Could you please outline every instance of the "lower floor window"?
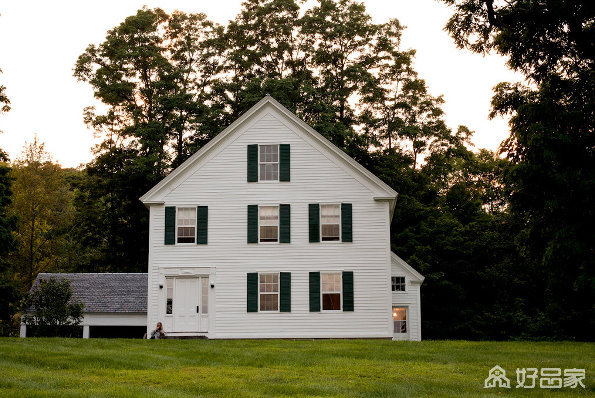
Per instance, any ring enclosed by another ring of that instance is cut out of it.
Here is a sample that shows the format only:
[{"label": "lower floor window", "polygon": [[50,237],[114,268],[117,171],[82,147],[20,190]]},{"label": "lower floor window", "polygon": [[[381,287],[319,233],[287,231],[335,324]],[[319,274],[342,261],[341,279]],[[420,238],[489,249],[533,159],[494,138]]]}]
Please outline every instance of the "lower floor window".
[{"label": "lower floor window", "polygon": [[322,310],[341,310],[341,302],[342,280],[342,273],[320,273],[321,282],[322,304]]},{"label": "lower floor window", "polygon": [[394,333],[407,333],[407,309],[402,307],[393,307],[393,311],[392,314],[394,322]]},{"label": "lower floor window", "polygon": [[259,311],[279,311],[279,274],[275,273],[261,273],[259,276]]}]

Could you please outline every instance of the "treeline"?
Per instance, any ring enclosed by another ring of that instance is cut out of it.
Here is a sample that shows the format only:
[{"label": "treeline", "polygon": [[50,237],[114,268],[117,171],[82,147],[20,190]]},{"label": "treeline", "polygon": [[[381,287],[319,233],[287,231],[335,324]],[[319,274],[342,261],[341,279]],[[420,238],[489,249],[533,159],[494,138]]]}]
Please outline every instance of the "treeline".
[{"label": "treeline", "polygon": [[[592,105],[584,88],[581,108],[573,108],[567,100],[580,94],[572,84],[577,79],[593,88],[592,75],[571,75],[552,64],[552,73],[565,83],[563,95],[535,79],[532,59],[517,59],[518,47],[505,41],[527,40],[509,33],[520,24],[515,18],[516,3],[492,11],[499,24],[472,15],[487,12],[455,1],[456,13],[448,26],[457,44],[478,52],[490,48],[511,56],[511,67],[526,72],[537,84],[532,89],[500,85],[493,103],[495,112],[513,114],[511,135],[499,153],[471,149],[469,128],[449,129],[444,122],[441,97],[433,97],[413,67],[414,51],[400,49],[402,26],[395,20],[375,25],[362,4],[349,0],[323,0],[307,10],[293,0],[245,1],[241,13],[224,27],[210,21],[203,15],[144,8],[108,32],[104,42],[90,46],[78,58],[73,72],[76,78],[91,85],[104,111],[85,108],[85,121],[101,140],[94,149],[94,159],[81,170],[64,170],[50,160],[38,141],[27,145],[22,156],[0,170],[0,249],[2,256],[2,325],[13,325],[19,295],[26,291],[37,272],[146,272],[148,248],[148,212],[137,198],[268,93],[400,193],[391,229],[393,250],[427,277],[422,288],[423,328],[426,338],[504,339],[509,338],[593,338],[593,234],[580,235],[594,218],[587,194],[593,192],[593,145]],[[541,108],[541,101],[569,115],[559,120]],[[520,23],[558,24],[564,21],[537,19]],[[573,184],[574,194],[561,190],[561,179]],[[522,49],[536,57],[529,40]],[[561,147],[548,142],[553,133],[560,136],[553,141],[566,145]],[[458,20],[472,21],[463,26]]]}]

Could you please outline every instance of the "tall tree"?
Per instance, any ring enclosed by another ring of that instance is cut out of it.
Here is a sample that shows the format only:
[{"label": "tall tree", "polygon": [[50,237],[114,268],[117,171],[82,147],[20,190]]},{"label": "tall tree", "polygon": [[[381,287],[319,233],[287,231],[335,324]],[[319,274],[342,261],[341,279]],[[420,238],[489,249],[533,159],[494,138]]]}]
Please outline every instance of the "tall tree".
[{"label": "tall tree", "polygon": [[14,179],[13,192],[13,201],[10,207],[11,214],[18,216],[17,229],[14,235],[17,242],[17,248],[11,253],[11,262],[15,274],[22,282],[23,289],[28,290],[36,276],[40,272],[63,270],[64,265],[61,260],[61,254],[64,249],[64,237],[70,230],[74,213],[72,201],[72,194],[65,180],[64,172],[60,166],[52,161],[50,156],[36,136],[31,144],[26,142],[22,156],[15,160],[12,173]]},{"label": "tall tree", "polygon": [[138,199],[175,166],[179,164],[220,130],[218,121],[221,110],[209,97],[219,66],[213,37],[221,30],[202,14],[166,13],[160,9],[151,10],[144,8],[107,33],[105,41],[98,45],[90,45],[77,61],[74,74],[78,79],[89,83],[94,89],[95,97],[107,105],[107,111],[99,115],[92,106],[85,111],[85,120],[103,140],[95,149],[96,158],[86,167],[86,178],[77,182],[77,208],[88,211],[80,213],[81,224],[77,229],[80,238],[90,243],[101,256],[96,266],[139,271],[145,270],[148,251],[148,213]]},{"label": "tall tree", "polygon": [[444,0],[455,8],[455,13],[446,26],[458,46],[477,52],[495,51],[508,57],[510,67],[526,75],[530,85],[503,83],[497,86],[493,103],[493,114],[511,114],[511,134],[501,147],[513,165],[506,181],[511,191],[511,211],[523,221],[524,226],[517,237],[524,262],[535,270],[535,283],[542,287],[540,302],[533,321],[541,327],[540,334],[558,337],[592,338],[595,333],[595,257],[595,238],[591,231],[595,216],[590,198],[595,197],[595,107],[595,49],[594,32],[595,4],[589,1],[563,0],[496,2],[489,0]]},{"label": "tall tree", "polygon": [[[19,296],[17,287],[10,273],[10,264],[7,260],[8,255],[14,247],[15,243],[13,233],[16,227],[16,217],[9,212],[9,207],[12,202],[12,192],[11,188],[13,180],[11,176],[11,169],[8,163],[9,161],[8,155],[0,147],[0,336],[9,335],[13,327],[12,317],[16,310],[15,304],[18,300]],[[0,84],[0,115],[10,110],[10,101],[5,91],[6,87]]]}]

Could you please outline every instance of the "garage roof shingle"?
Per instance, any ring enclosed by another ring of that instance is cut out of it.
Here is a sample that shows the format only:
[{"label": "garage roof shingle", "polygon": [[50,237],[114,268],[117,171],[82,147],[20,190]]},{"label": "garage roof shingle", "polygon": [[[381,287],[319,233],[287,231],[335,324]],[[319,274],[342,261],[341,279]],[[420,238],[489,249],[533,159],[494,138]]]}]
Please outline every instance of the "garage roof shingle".
[{"label": "garage roof shingle", "polygon": [[53,278],[60,280],[66,279],[70,280],[74,298],[85,304],[84,312],[117,313],[142,313],[147,311],[147,273],[39,273],[31,289],[35,289],[42,279],[47,280]]}]

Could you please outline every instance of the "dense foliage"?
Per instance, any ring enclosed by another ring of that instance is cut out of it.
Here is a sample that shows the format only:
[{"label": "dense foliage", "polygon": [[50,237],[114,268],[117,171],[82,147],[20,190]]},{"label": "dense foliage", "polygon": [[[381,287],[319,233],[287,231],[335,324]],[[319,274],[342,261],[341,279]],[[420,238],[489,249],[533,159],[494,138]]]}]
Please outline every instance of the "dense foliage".
[{"label": "dense foliage", "polygon": [[[531,87],[505,84],[498,85],[492,112],[512,115],[510,138],[503,143],[501,154],[471,148],[472,131],[462,125],[454,132],[444,122],[441,97],[432,96],[413,66],[415,51],[401,48],[402,27],[397,20],[374,24],[363,5],[351,0],[320,0],[308,9],[297,0],[246,0],[239,15],[224,27],[210,21],[203,15],[143,8],[106,33],[104,42],[90,45],[76,61],[74,77],[90,85],[102,108],[86,107],[83,118],[99,139],[94,158],[82,171],[64,170],[47,158],[29,159],[27,153],[13,164],[14,192],[9,214],[20,216],[9,268],[25,292],[37,271],[146,272],[148,244],[148,212],[137,198],[268,93],[400,193],[391,228],[392,249],[427,277],[422,288],[423,324],[425,338],[593,338],[593,319],[593,237],[588,228],[593,222],[593,209],[588,205],[593,192],[593,107],[592,42],[584,38],[592,32],[592,7],[578,2],[510,2],[498,9],[488,0],[444,0],[456,8],[448,27],[457,45],[479,52],[495,50],[510,57],[510,66],[527,74]],[[45,223],[36,229],[26,208],[33,202],[40,204],[34,218]],[[31,184],[36,188],[34,198],[23,194]]]},{"label": "dense foliage", "polygon": [[592,231],[595,215],[592,199],[595,195],[595,67],[595,3],[591,1],[563,0],[496,2],[489,0],[444,0],[455,7],[456,12],[446,27],[459,46],[478,52],[493,50],[508,57],[510,67],[528,77],[529,85],[502,83],[495,88],[492,113],[511,115],[511,136],[502,144],[502,151],[512,163],[504,181],[510,190],[511,216],[518,220],[520,227],[514,238],[523,263],[533,276],[529,289],[533,298],[526,307],[527,320],[540,334],[558,337],[574,336],[591,339],[595,333],[595,237]]},{"label": "dense foliage", "polygon": [[83,318],[83,313],[84,305],[72,298],[72,291],[69,280],[66,279],[60,280],[51,277],[49,280],[40,280],[38,285],[30,292],[25,295],[23,302],[23,310],[24,312],[23,321],[29,328],[30,335],[37,336],[67,336],[76,335]]}]

